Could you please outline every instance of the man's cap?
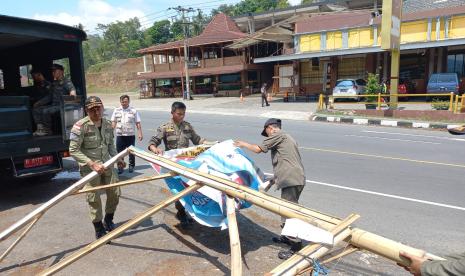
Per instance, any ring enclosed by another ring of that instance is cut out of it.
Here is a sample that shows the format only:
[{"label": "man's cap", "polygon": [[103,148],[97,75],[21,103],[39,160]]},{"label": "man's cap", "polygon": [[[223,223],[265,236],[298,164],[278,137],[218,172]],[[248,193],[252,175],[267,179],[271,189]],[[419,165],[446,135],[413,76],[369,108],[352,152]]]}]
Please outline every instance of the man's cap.
[{"label": "man's cap", "polygon": [[270,118],[265,122],[263,130],[261,134],[263,136],[268,137],[267,133],[266,132],[266,128],[270,125],[274,125],[274,124],[278,125],[279,128],[281,128],[281,119],[274,118]]},{"label": "man's cap", "polygon": [[103,104],[100,98],[96,96],[91,96],[87,98],[85,102],[85,107],[89,109],[99,106],[103,106]]},{"label": "man's cap", "polygon": [[54,64],[51,66],[51,70],[60,70],[64,71],[64,67],[62,65],[58,64]]}]

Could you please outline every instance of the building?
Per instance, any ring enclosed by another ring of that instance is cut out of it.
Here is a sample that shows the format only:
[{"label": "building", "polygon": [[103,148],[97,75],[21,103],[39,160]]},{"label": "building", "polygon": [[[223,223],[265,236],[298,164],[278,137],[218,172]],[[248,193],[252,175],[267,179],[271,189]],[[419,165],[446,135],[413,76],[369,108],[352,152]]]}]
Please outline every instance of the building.
[{"label": "building", "polygon": [[[292,51],[277,55],[253,59],[256,64],[272,64],[276,67],[275,73],[278,77],[280,89],[289,89],[290,85],[287,76],[294,75],[295,81],[294,92],[303,91],[308,94],[328,93],[335,84],[337,79],[348,78],[366,78],[368,72],[378,73],[382,79],[388,80],[390,76],[390,54],[380,48],[381,17],[373,9],[322,13],[305,18],[294,23]],[[411,83],[413,92],[425,92],[428,78],[432,73],[441,72],[454,72],[458,74],[464,85],[465,69],[465,2],[456,0],[445,0],[441,1],[427,0],[409,0],[404,2],[401,30],[401,43],[400,78]]]},{"label": "building", "polygon": [[188,39],[188,58],[184,58],[184,40],[175,41],[138,50],[139,53],[144,55],[144,71],[137,77],[142,80],[146,80],[149,85],[149,89],[151,96],[180,96],[184,90],[184,60],[188,60],[191,94],[209,94],[238,95],[242,93],[248,93],[257,92],[262,82],[270,80],[273,74],[272,69],[267,68],[267,64],[254,64],[252,59],[268,56],[277,51],[280,46],[276,43],[262,43],[253,47],[247,47],[232,49],[226,47],[239,39],[248,37],[237,26],[231,18],[224,14],[217,14],[200,35]]}]

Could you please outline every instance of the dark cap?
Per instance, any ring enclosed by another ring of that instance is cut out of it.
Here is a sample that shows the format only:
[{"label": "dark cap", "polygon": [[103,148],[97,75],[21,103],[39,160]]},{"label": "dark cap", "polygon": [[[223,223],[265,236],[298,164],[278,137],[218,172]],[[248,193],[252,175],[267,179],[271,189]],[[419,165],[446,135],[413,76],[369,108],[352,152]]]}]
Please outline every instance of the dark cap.
[{"label": "dark cap", "polygon": [[271,118],[267,120],[264,125],[264,128],[261,134],[263,136],[268,137],[267,133],[266,132],[266,128],[270,125],[278,125],[279,128],[281,128],[281,119],[273,118]]},{"label": "dark cap", "polygon": [[87,109],[91,109],[91,108],[99,106],[103,106],[103,104],[100,98],[96,96],[91,96],[87,98],[85,102],[85,106]]},{"label": "dark cap", "polygon": [[58,64],[53,64],[51,68],[51,70],[60,70],[64,71],[64,67],[62,65]]}]

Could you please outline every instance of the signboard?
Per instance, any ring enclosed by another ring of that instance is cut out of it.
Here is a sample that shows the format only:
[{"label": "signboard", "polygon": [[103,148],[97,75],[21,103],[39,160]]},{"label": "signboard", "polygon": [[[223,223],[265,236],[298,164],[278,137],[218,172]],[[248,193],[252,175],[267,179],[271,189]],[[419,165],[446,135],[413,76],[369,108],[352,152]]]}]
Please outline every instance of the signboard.
[{"label": "signboard", "polygon": [[402,0],[383,0],[382,13],[381,36],[381,48],[384,50],[399,50],[400,46],[400,40],[402,9]]},{"label": "signboard", "polygon": [[199,64],[198,60],[193,60],[195,61],[187,61],[187,64],[188,68],[194,68],[199,67]]}]

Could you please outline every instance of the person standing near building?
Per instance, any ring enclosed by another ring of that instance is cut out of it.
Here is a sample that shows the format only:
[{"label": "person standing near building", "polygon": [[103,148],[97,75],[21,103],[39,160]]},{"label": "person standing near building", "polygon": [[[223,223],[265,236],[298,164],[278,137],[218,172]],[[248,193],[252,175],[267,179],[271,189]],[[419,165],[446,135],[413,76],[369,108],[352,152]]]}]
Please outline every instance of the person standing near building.
[{"label": "person standing near building", "polygon": [[[297,203],[305,185],[305,173],[296,141],[288,134],[281,130],[281,119],[271,118],[265,122],[263,131],[260,134],[265,137],[261,145],[250,144],[239,140],[235,141],[234,145],[238,147],[245,148],[256,153],[266,153],[271,150],[271,157],[273,168],[274,176],[271,182],[276,185],[276,189],[281,190],[281,198],[292,202]],[[300,239],[284,236],[278,238],[273,238],[273,241],[285,243],[291,246],[290,250],[279,251],[278,257],[282,259],[287,259],[302,248],[302,242]],[[281,216],[281,227],[284,227],[286,218]]]},{"label": "person standing near building", "polygon": [[[143,140],[143,136],[141,126],[141,121],[140,116],[136,109],[129,105],[130,99],[128,95],[122,95],[120,98],[120,102],[121,106],[114,109],[112,116],[111,115],[112,126],[116,131],[116,148],[119,153],[131,145],[134,146],[135,144],[135,133],[137,127],[137,132],[138,140],[141,141]],[[129,173],[132,173],[134,171],[135,163],[135,156],[131,153],[129,156]],[[119,174],[123,173],[124,169],[120,168],[118,170]]]},{"label": "person standing near building", "polygon": [[267,107],[271,105],[268,103],[268,98],[267,100],[268,95],[267,90],[267,86],[266,88],[267,84],[265,83],[264,82],[260,90],[261,92],[262,107],[264,107],[265,102]]},{"label": "person standing near building", "polygon": [[[85,100],[85,107],[87,116],[75,123],[71,131],[69,151],[71,156],[78,162],[82,178],[95,170],[99,175],[87,184],[85,188],[89,188],[114,183],[118,181],[118,177],[113,167],[104,168],[103,163],[107,161],[117,154],[114,142],[114,131],[112,127],[111,122],[103,117],[103,104],[99,97],[91,96]],[[119,187],[116,188],[106,189],[106,195],[105,216],[103,219],[102,210],[102,205],[99,192],[93,192],[87,193],[87,199],[90,209],[90,216],[95,229],[95,234],[97,239],[103,236],[108,232],[115,228],[113,221],[114,214],[119,203],[120,191]],[[125,165],[123,160],[118,160],[118,167],[124,167]]]},{"label": "person standing near building", "polygon": [[[199,145],[207,141],[200,137],[195,131],[191,124],[185,121],[184,120],[186,109],[186,105],[181,102],[174,102],[171,107],[171,113],[172,117],[170,121],[158,127],[156,135],[152,137],[149,143],[148,149],[157,154],[163,154],[163,150],[159,146],[164,142],[165,150],[169,150],[189,147],[189,140],[195,145]],[[187,228],[192,221],[187,216],[184,206],[178,201],[176,201],[175,206],[177,210],[176,218],[180,221],[182,228]]]}]

